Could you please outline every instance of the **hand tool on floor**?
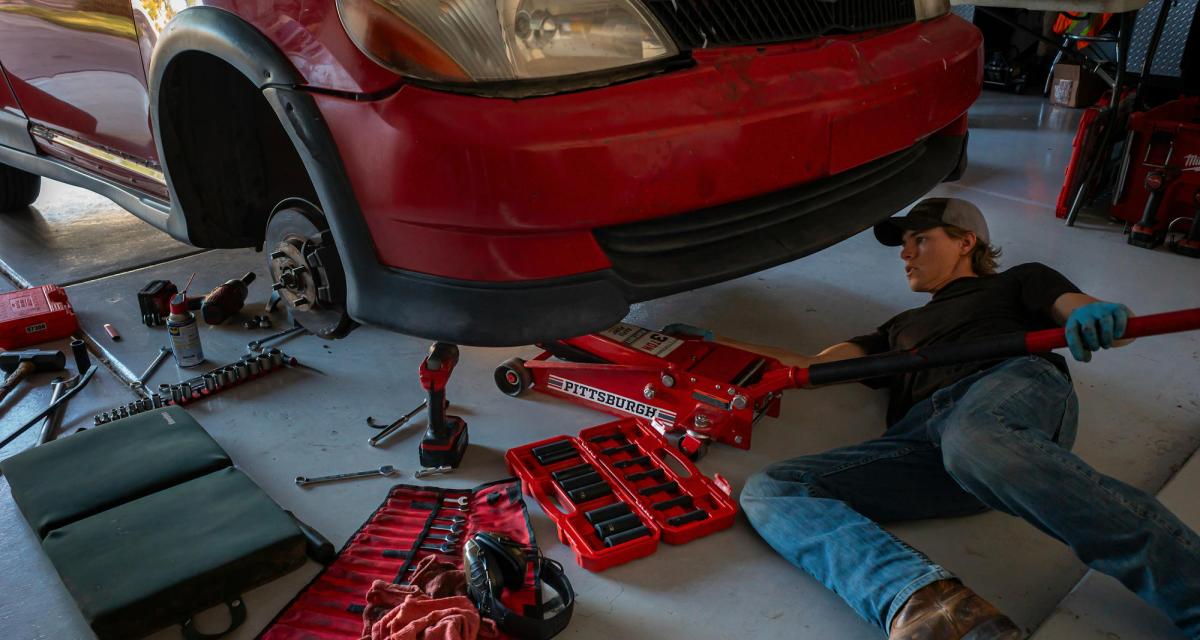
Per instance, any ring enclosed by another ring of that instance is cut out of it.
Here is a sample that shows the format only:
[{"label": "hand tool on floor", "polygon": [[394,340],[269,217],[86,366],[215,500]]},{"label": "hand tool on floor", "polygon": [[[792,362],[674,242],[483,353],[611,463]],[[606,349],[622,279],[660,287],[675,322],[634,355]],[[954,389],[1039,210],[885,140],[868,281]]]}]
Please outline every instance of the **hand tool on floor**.
[{"label": "hand tool on floor", "polygon": [[45,409],[34,416],[26,423],[0,441],[0,449],[6,446],[39,421],[48,415],[58,407],[65,404],[71,398],[85,387],[97,371],[96,365],[92,365],[81,375],[77,384],[60,396],[58,400],[50,403]]},{"label": "hand tool on floor", "polygon": [[419,375],[422,387],[426,390],[428,417],[427,428],[419,448],[419,458],[421,466],[427,468],[446,466],[458,468],[468,444],[467,423],[460,417],[446,414],[445,392],[448,381],[459,357],[458,346],[449,343],[439,342],[433,345],[420,367]]},{"label": "hand tool on floor", "polygon": [[145,370],[136,380],[130,383],[130,387],[136,390],[144,388],[145,384],[166,358],[172,354],[172,348],[165,346],[161,346],[158,354],[154,357]]},{"label": "hand tool on floor", "polygon": [[[56,409],[47,416],[40,432],[37,445],[44,444],[54,439],[60,425],[65,405],[57,405]],[[52,383],[52,390],[50,404],[55,404],[63,394],[76,384],[77,377],[68,378],[56,377]]]},{"label": "hand tool on floor", "polygon": [[205,322],[210,325],[219,325],[242,309],[248,294],[248,286],[255,280],[256,274],[248,271],[242,278],[229,280],[213,289],[205,298],[201,306],[201,314]]},{"label": "hand tool on floor", "polygon": [[[368,444],[373,447],[378,447],[382,441],[394,434],[410,420],[427,406],[428,398],[413,409],[393,422],[385,426],[381,427],[381,431],[373,436],[368,440]],[[368,418],[368,426],[374,426],[370,418]]]},{"label": "hand tool on floor", "polygon": [[439,466],[441,467],[425,468],[420,469],[413,474],[416,479],[422,479],[428,477],[449,473],[453,471],[453,467],[445,466]]},{"label": "hand tool on floor", "polygon": [[279,332],[261,339],[251,341],[247,343],[247,347],[250,352],[256,352],[261,351],[263,347],[269,343],[278,343],[295,336],[307,333],[307,329],[301,326],[293,326],[293,327]]},{"label": "hand tool on floor", "polygon": [[34,372],[62,371],[66,365],[65,355],[60,351],[33,350],[0,352],[0,369],[8,375],[0,386],[0,401],[27,376]]},{"label": "hand tool on floor", "polygon": [[364,471],[309,478],[304,476],[299,476],[295,478],[295,482],[298,486],[305,487],[311,485],[344,480],[380,476],[387,477],[397,475],[399,472],[391,465],[384,465],[376,469]]},{"label": "hand tool on floor", "polygon": [[[1063,328],[990,337],[982,340],[814,365],[809,368],[786,367],[775,359],[713,342],[672,336],[622,323],[606,331],[542,345],[544,351],[532,360],[509,359],[496,368],[495,380],[502,392],[516,397],[531,389],[573,401],[617,416],[640,418],[695,461],[713,441],[748,450],[752,426],[764,416],[778,417],[783,390],[855,381],[918,371],[926,368],[1015,357],[1066,347]],[[1122,339],[1200,329],[1200,308],[1131,318]],[[544,464],[560,463],[570,452],[563,449],[538,460]],[[627,468],[643,461],[639,459],[614,462],[616,468]]]},{"label": "hand tool on floor", "polygon": [[85,340],[80,339],[75,339],[71,341],[70,345],[74,359],[77,372],[81,374],[87,370],[91,365],[90,357]]}]

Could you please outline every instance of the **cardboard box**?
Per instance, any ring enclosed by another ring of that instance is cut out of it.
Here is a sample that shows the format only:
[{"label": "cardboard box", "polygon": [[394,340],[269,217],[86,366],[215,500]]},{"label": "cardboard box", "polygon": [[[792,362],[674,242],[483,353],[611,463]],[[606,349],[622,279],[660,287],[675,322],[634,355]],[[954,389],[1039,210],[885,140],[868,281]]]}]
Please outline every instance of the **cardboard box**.
[{"label": "cardboard box", "polygon": [[1070,107],[1088,107],[1094,104],[1109,87],[1105,82],[1093,73],[1078,65],[1061,63],[1055,66],[1051,87],[1050,100],[1054,104]]}]

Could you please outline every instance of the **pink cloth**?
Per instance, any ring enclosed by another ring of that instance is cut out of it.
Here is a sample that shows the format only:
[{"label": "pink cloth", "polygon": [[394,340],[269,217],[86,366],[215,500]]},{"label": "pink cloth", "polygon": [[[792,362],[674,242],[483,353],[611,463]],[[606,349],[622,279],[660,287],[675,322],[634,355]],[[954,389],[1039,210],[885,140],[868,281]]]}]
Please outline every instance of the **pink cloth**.
[{"label": "pink cloth", "polygon": [[481,618],[473,602],[466,595],[465,574],[451,564],[437,561],[436,557],[430,556],[418,563],[410,585],[399,585],[376,580],[366,595],[367,605],[363,612],[364,625],[361,640],[486,640],[500,637],[493,620]]}]

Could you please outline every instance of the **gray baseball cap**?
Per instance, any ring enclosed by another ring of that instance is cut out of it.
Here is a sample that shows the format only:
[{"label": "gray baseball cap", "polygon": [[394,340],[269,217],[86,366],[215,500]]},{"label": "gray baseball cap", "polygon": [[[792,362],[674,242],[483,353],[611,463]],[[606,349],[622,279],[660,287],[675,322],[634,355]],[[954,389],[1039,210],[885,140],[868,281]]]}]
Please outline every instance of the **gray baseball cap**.
[{"label": "gray baseball cap", "polygon": [[920,231],[942,226],[954,226],[974,233],[980,242],[990,245],[990,237],[987,223],[978,207],[969,201],[957,198],[927,198],[915,205],[906,215],[889,218],[875,225],[874,232],[877,239],[885,246],[901,246],[903,242],[904,231]]}]

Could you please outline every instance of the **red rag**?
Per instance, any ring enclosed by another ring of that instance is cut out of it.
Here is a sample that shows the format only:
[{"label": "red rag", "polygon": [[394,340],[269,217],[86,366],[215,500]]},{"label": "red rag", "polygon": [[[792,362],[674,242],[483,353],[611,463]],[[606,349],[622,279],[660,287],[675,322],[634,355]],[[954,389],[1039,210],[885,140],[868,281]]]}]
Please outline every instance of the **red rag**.
[{"label": "red rag", "polygon": [[478,611],[466,594],[466,580],[464,572],[452,564],[438,561],[436,557],[431,556],[421,560],[415,568],[411,585],[398,585],[376,580],[366,595],[367,605],[363,612],[364,626],[360,640],[487,640],[501,637],[492,619],[480,619]]}]

